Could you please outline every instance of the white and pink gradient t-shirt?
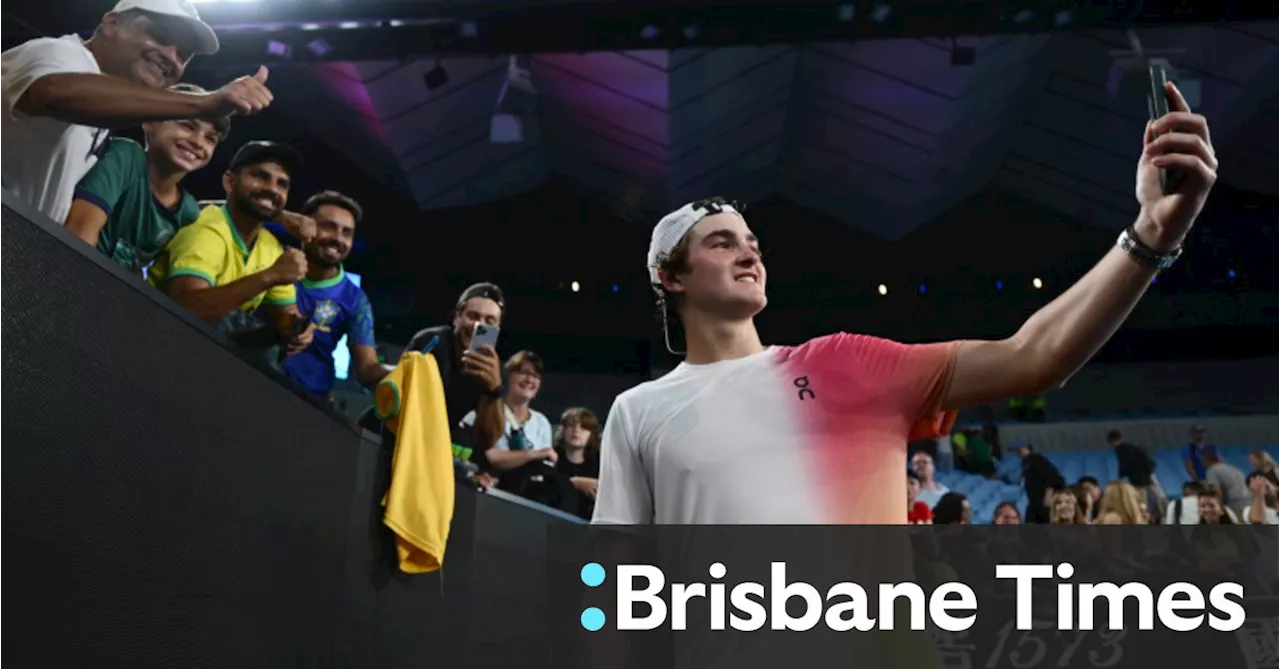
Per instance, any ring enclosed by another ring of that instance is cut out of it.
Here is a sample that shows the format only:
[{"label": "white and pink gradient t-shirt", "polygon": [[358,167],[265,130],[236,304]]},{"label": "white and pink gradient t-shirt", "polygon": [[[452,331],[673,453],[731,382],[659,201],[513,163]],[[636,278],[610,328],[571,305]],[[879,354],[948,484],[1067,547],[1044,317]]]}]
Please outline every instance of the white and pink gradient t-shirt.
[{"label": "white and pink gradient t-shirt", "polygon": [[773,347],[744,358],[703,365],[682,364],[666,376],[626,391],[614,401],[603,435],[599,489],[594,524],[902,524],[905,518],[907,441],[948,433],[956,415],[940,407],[954,372],[958,342],[910,346],[874,337],[840,333],[818,338],[795,347]]}]

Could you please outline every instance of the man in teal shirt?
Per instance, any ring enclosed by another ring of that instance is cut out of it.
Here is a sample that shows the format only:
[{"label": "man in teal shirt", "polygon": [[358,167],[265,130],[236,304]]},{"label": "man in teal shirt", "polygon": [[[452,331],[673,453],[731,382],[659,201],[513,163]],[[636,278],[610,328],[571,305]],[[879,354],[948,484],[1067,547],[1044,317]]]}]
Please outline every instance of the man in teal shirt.
[{"label": "man in teal shirt", "polygon": [[[66,223],[66,228],[131,272],[140,273],[180,228],[194,221],[200,212],[197,201],[181,187],[181,181],[189,173],[206,166],[229,129],[229,117],[215,122],[192,119],[148,123],[143,126],[146,134],[145,148],[130,139],[113,138],[102,157],[77,185]],[[204,89],[188,84],[177,84],[169,90],[191,94],[202,94]]]}]

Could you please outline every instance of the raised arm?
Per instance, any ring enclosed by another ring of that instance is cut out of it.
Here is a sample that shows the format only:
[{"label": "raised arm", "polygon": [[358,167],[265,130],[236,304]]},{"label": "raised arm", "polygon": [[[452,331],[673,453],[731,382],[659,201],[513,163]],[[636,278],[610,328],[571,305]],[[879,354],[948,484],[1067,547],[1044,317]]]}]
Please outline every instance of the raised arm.
[{"label": "raised arm", "polygon": [[[1126,319],[1155,276],[1156,270],[1139,262],[1130,253],[1116,245],[1089,272],[1064,293],[1031,316],[1015,335],[1002,341],[964,341],[958,351],[955,374],[943,404],[949,408],[961,408],[1013,396],[1032,394],[1059,387],[1094,355]],[[1216,177],[1217,163],[1205,118],[1190,111],[1186,101],[1171,83],[1166,88],[1173,112],[1148,124],[1138,165],[1136,194],[1141,210],[1132,230],[1137,240],[1157,254],[1169,254],[1179,247],[1201,210]],[[1186,176],[1175,192],[1163,194],[1160,181],[1160,169],[1172,168]]]},{"label": "raised arm", "polygon": [[271,93],[265,86],[267,76],[265,67],[253,76],[240,78],[215,91],[203,94],[193,94],[153,88],[109,75],[89,73],[67,72],[45,74],[34,78],[17,99],[15,106],[17,111],[30,116],[46,116],[70,123],[108,129],[134,127],[147,122],[197,118],[212,120],[235,114],[252,114],[266,108],[272,101]]}]

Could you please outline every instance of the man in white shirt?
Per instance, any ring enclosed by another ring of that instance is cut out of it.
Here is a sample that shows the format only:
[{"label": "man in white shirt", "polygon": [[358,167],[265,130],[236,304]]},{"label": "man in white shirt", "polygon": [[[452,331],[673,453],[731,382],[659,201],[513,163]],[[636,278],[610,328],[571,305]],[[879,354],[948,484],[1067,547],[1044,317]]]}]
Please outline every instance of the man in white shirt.
[{"label": "man in white shirt", "polygon": [[[766,307],[766,274],[757,238],[738,209],[719,198],[693,202],[664,217],[653,229],[646,265],[667,326],[681,327],[686,360],[670,373],[618,395],[604,427],[595,525],[671,524],[902,524],[905,519],[907,443],[948,433],[957,410],[1009,397],[1037,394],[1064,383],[1113,335],[1160,271],[1172,265],[1215,180],[1217,164],[1204,117],[1192,113],[1172,83],[1164,91],[1173,112],[1151,122],[1142,136],[1135,194],[1141,211],[1109,252],[1070,289],[1032,315],[1016,333],[1003,340],[907,345],[875,337],[838,333],[793,346],[763,345],[753,318]],[[1174,187],[1161,176],[1166,168],[1185,178]],[[681,342],[668,331],[668,348]]]},{"label": "man in white shirt", "polygon": [[241,77],[220,89],[199,96],[165,89],[180,80],[190,59],[196,54],[207,55],[217,52],[219,43],[212,29],[202,21],[189,0],[121,0],[105,17],[87,42],[74,33],[56,38],[37,38],[2,53],[3,122],[0,131],[3,141],[0,175],[4,187],[60,224],[64,224],[77,183],[97,160],[97,153],[105,144],[109,129],[138,126],[145,122],[184,119],[218,120],[233,114],[257,113],[271,103],[271,94],[265,86],[267,73],[263,67],[253,77]]},{"label": "man in white shirt", "polygon": [[911,462],[913,471],[920,480],[920,491],[917,499],[926,503],[930,509],[934,508],[943,496],[951,490],[935,480],[936,469],[933,459],[927,452],[919,451],[914,454]]}]

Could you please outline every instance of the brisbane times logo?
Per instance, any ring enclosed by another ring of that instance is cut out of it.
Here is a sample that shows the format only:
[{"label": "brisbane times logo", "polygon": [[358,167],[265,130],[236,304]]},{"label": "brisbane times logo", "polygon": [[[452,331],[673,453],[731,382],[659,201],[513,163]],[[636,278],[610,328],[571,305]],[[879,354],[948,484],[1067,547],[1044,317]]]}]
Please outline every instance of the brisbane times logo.
[{"label": "brisbane times logo", "polygon": [[[612,578],[603,565],[592,561],[581,568],[580,581],[589,588],[600,588],[611,580],[616,592],[616,610],[609,612],[593,605],[580,611],[581,628],[593,632],[609,627],[621,631],[688,630],[691,610],[714,631],[810,631],[820,626],[837,632],[932,628],[949,632],[970,630],[979,615],[979,600],[970,585],[947,581],[928,592],[912,581],[866,585],[842,581],[823,588],[788,577],[786,562],[771,562],[769,584],[749,581],[730,582],[724,563],[710,563],[706,582],[668,582],[660,567],[644,564],[616,565]],[[995,579],[1008,582],[1010,594],[1016,599],[1016,630],[1033,630],[1032,612],[1046,609],[1032,600],[1045,597],[1045,581],[1056,581],[1056,602],[1048,608],[1057,612],[1056,629],[1063,631],[1154,629],[1158,626],[1176,632],[1190,632],[1206,627],[1222,632],[1238,631],[1245,623],[1244,586],[1234,582],[1219,582],[1206,592],[1193,583],[1175,582],[1156,590],[1144,583],[1073,583],[1074,567],[1066,562],[1055,565],[996,565]],[[896,620],[902,598],[907,601],[907,621]],[[798,599],[802,607],[788,605]],[[867,589],[875,591],[874,602]]]}]

